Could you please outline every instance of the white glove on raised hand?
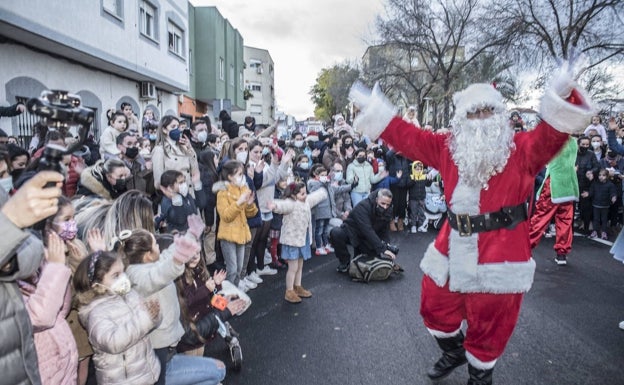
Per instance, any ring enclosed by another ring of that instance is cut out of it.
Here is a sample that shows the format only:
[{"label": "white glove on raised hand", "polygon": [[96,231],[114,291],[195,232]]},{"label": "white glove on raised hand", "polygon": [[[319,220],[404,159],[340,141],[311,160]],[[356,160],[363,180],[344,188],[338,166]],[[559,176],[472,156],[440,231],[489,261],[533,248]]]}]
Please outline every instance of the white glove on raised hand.
[{"label": "white glove on raised hand", "polygon": [[569,97],[573,89],[578,86],[576,81],[583,72],[587,69],[588,61],[587,56],[582,53],[579,49],[572,47],[569,52],[568,59],[566,60],[558,60],[559,64],[559,68],[554,72],[549,82],[549,87],[558,95],[562,98],[565,99]]},{"label": "white glove on raised hand", "polygon": [[360,111],[355,120],[353,126],[359,132],[373,140],[377,139],[397,113],[397,109],[385,96],[380,89],[378,83],[374,85],[372,92],[360,82],[356,81],[351,88],[349,94],[349,98],[353,103],[356,108]]}]

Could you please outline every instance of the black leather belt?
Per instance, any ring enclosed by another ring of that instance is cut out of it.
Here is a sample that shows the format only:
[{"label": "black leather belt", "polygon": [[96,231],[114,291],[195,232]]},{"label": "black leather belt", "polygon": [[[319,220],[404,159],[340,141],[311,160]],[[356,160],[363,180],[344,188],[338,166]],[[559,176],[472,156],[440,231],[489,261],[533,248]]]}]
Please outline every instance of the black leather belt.
[{"label": "black leather belt", "polygon": [[467,214],[456,214],[448,209],[448,220],[451,227],[459,232],[459,236],[469,236],[473,233],[496,230],[503,228],[512,229],[520,223],[528,219],[527,203],[524,202],[516,206],[503,207],[500,211],[471,216]]}]

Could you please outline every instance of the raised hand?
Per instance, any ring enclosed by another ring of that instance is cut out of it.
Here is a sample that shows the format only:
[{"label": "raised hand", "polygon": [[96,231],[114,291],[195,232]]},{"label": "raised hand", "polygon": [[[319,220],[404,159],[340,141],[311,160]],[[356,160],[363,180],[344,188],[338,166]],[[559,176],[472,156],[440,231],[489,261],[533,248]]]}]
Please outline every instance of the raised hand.
[{"label": "raised hand", "polygon": [[48,245],[44,252],[46,260],[50,263],[54,263],[65,264],[66,260],[65,250],[65,246],[63,240],[54,232],[50,232],[48,235]]},{"label": "raised hand", "polygon": [[[26,228],[57,213],[58,209],[58,199],[62,193],[60,187],[63,181],[63,177],[60,173],[49,171],[44,171],[36,174],[17,191],[2,208],[1,211],[14,225],[20,228]],[[54,183],[55,187],[44,187],[49,183]]]},{"label": "raised hand", "polygon": [[103,236],[99,228],[93,228],[87,231],[87,242],[91,252],[102,251],[106,251],[106,244]]},{"label": "raised hand", "polygon": [[223,269],[216,272],[213,274],[213,278],[215,282],[217,285],[221,285],[224,280],[225,280],[227,272]]},{"label": "raised hand", "polygon": [[187,238],[189,237],[176,236],[174,239],[175,248],[174,255],[174,259],[176,263],[180,264],[184,264],[191,260],[201,249],[201,247],[197,241]]},{"label": "raised hand", "polygon": [[203,233],[206,226],[200,215],[194,214],[187,217],[188,229],[191,234],[197,239],[199,239]]}]

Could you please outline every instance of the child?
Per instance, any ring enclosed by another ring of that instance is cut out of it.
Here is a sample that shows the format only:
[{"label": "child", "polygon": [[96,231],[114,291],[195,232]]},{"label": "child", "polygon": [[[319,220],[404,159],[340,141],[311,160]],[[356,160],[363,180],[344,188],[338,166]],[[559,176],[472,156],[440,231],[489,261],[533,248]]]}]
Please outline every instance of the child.
[{"label": "child", "polygon": [[296,157],[293,167],[293,170],[292,170],[296,180],[302,181],[303,183],[307,183],[309,176],[310,163],[309,158],[306,154],[302,153]]},{"label": "child", "polygon": [[[273,268],[283,268],[287,266],[281,262],[279,257],[278,259],[278,248],[282,246],[279,243],[280,234],[283,221],[283,216],[280,214],[274,213],[273,217],[271,221],[271,227],[269,235],[271,241],[270,246],[270,251],[272,262]],[[282,178],[277,182],[274,194],[274,199],[281,199],[288,183],[286,178]]]},{"label": "child", "polygon": [[226,265],[227,280],[246,292],[248,287],[240,281],[243,267],[245,248],[245,244],[251,241],[252,236],[246,219],[257,215],[258,209],[254,202],[254,195],[248,187],[244,172],[243,164],[235,160],[229,160],[222,165],[220,177],[220,181],[213,184],[213,190],[217,195],[217,209],[220,219],[217,237],[219,241]]},{"label": "child", "polygon": [[124,113],[120,111],[109,111],[110,112],[109,125],[100,136],[100,154],[102,159],[106,160],[110,158],[116,158],[121,153],[117,146],[116,140],[120,133],[125,132],[128,127],[128,119]]},{"label": "child", "polygon": [[292,303],[300,303],[302,298],[310,298],[313,294],[301,285],[303,261],[312,258],[310,249],[312,228],[311,217],[311,208],[315,206],[328,197],[326,189],[318,190],[308,196],[304,182],[294,182],[287,186],[284,195],[285,200],[277,200],[269,204],[268,208],[277,213],[284,214],[280,241],[282,245],[282,258],[288,262],[288,270],[286,276],[286,284],[285,301]]},{"label": "child", "polygon": [[592,199],[593,213],[593,230],[589,237],[595,239],[598,235],[598,231],[601,231],[600,235],[601,239],[607,239],[608,237],[606,232],[608,219],[609,207],[616,202],[617,196],[617,190],[614,184],[609,179],[608,171],[605,169],[600,169],[598,175],[598,180],[593,181],[590,187],[589,193],[584,192],[580,195],[584,197],[588,196]]},{"label": "child", "polygon": [[[314,221],[314,233],[316,249],[315,252],[316,255],[326,255],[334,251],[329,244],[328,236],[329,234],[329,221],[332,217],[332,211],[330,198],[321,202],[311,210]],[[320,189],[324,189],[329,196],[327,169],[321,164],[315,164],[310,171],[310,178],[307,184],[308,190],[311,193]]]},{"label": "child", "polygon": [[79,317],[88,332],[89,338],[94,350],[93,362],[95,366],[98,385],[119,384],[153,384],[158,380],[160,365],[148,337],[149,332],[160,323],[160,304],[154,300],[145,301],[131,288],[131,284],[124,271],[124,263],[118,254],[98,251],[83,260],[79,265],[73,278],[73,282],[79,307]]},{"label": "child", "polygon": [[412,165],[412,172],[410,176],[409,187],[409,222],[411,225],[411,233],[423,232],[427,232],[428,228],[425,212],[426,185],[432,183],[427,180],[427,174],[422,162],[418,161],[414,161]]},{"label": "child", "polygon": [[18,281],[21,290],[24,296],[24,302],[33,326],[35,347],[37,352],[39,372],[43,384],[60,384],[64,385],[75,384],[77,379],[78,359],[78,352],[73,335],[65,318],[69,312],[71,300],[71,290],[69,286],[71,271],[66,265],[66,259],[63,241],[55,232],[49,232],[47,246],[45,250],[45,260],[36,274],[28,280]]},{"label": "child", "polygon": [[189,187],[183,173],[175,170],[167,170],[161,175],[160,182],[160,189],[164,196],[159,207],[161,212],[156,219],[156,228],[166,227],[166,232],[169,233],[176,231],[184,233],[188,228],[187,219],[190,215],[197,214],[197,206],[201,206],[203,202],[203,194],[199,191],[194,192],[199,202],[196,206],[196,200],[189,193]]}]

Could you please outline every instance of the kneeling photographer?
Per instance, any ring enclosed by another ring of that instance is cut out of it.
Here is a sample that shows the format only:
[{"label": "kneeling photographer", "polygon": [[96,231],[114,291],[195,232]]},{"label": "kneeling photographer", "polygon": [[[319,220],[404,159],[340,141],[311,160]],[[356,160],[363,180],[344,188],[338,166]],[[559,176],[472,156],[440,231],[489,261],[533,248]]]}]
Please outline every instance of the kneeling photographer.
[{"label": "kneeling photographer", "polygon": [[368,197],[355,206],[341,226],[333,229],[330,234],[330,240],[340,264],[336,271],[347,273],[352,256],[349,252],[347,245],[353,246],[356,256],[362,254],[381,257],[394,260],[397,252],[396,247],[389,244],[389,224],[392,219],[392,192],[388,189],[383,188],[371,192]]}]

